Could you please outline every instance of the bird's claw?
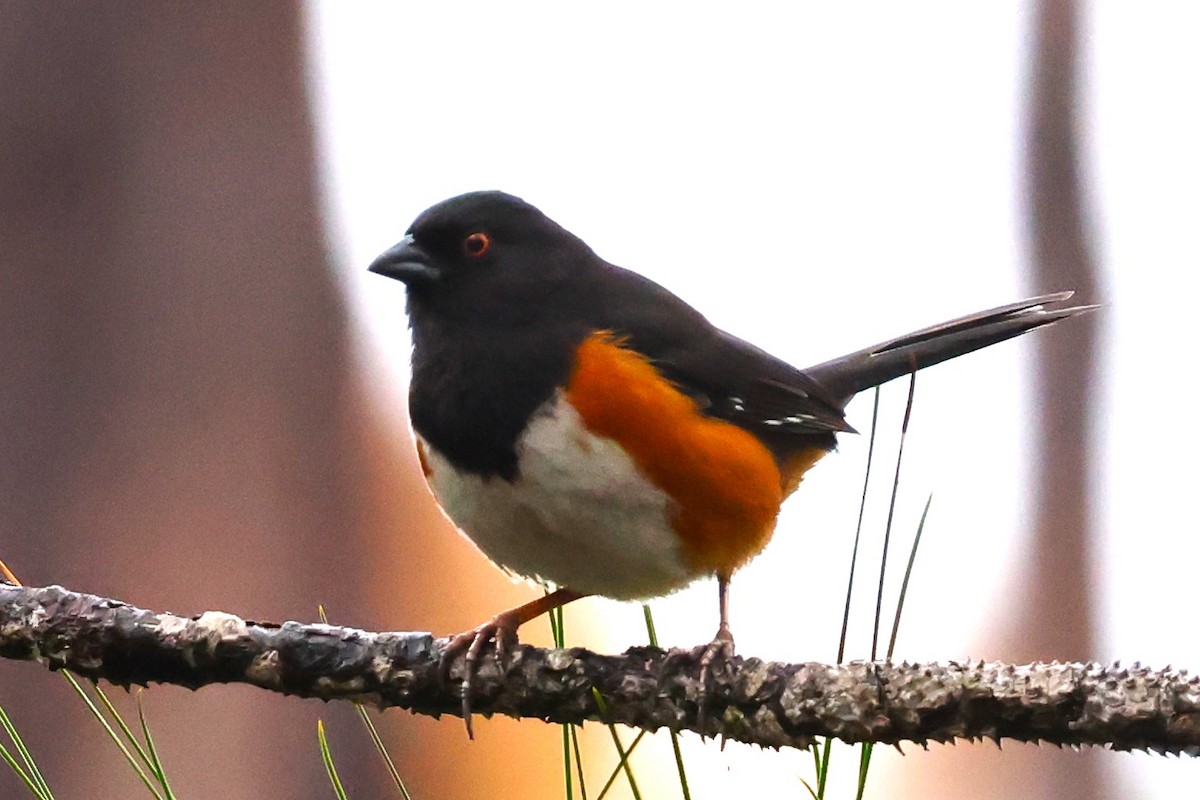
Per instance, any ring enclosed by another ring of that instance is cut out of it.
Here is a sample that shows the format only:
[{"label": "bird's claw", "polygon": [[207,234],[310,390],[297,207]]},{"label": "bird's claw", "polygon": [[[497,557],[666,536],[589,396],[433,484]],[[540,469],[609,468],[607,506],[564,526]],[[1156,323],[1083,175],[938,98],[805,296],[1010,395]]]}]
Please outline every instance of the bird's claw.
[{"label": "bird's claw", "polygon": [[443,651],[440,664],[443,681],[449,682],[451,666],[457,657],[465,652],[463,670],[464,674],[460,688],[461,710],[469,739],[473,739],[471,698],[478,669],[488,643],[494,643],[497,663],[503,669],[511,651],[518,641],[517,632],[518,623],[502,614],[487,622],[452,638]]},{"label": "bird's claw", "polygon": [[727,627],[722,626],[713,639],[705,648],[699,660],[699,699],[697,715],[697,726],[702,731],[706,727],[711,697],[713,675],[723,666],[727,668],[736,651],[732,634]]}]

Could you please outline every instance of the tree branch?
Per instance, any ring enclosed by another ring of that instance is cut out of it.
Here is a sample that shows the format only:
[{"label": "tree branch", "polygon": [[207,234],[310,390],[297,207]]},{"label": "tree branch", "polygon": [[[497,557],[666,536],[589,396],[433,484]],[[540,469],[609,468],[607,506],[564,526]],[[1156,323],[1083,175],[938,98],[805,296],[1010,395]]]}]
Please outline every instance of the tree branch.
[{"label": "tree branch", "polygon": [[[602,719],[652,731],[665,726],[770,747],[807,747],[816,736],[891,744],[985,738],[1200,754],[1200,681],[1182,671],[1086,664],[1035,664],[1016,666],[990,662],[915,664],[853,662],[841,665],[772,663],[737,657],[714,677],[705,721],[697,723],[699,648],[689,651],[636,647],[619,656],[602,656],[580,648],[559,651],[519,645],[502,671],[491,654],[482,661],[472,705],[478,712],[574,723],[601,719],[593,689],[604,698],[607,715]],[[440,680],[438,664],[444,641],[425,633],[376,633],[325,624],[256,623],[217,611],[190,618],[144,610],[110,599],[67,591],[61,587],[27,588],[0,582],[0,657],[37,662],[119,685],[169,683],[195,689],[213,683],[247,683],[280,693],[331,700],[344,699],[434,715],[458,713],[462,659],[451,666],[449,683]]]}]

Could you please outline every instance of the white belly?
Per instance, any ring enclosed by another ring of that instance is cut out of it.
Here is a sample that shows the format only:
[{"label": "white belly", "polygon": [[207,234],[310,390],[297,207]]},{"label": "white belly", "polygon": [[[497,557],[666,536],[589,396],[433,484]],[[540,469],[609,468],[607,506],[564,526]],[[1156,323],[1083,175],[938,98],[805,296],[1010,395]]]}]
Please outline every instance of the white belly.
[{"label": "white belly", "polygon": [[702,574],[684,560],[679,539],[668,523],[673,513],[672,500],[643,476],[628,455],[614,443],[588,433],[574,409],[558,397],[538,411],[516,445],[520,473],[515,482],[456,472],[438,451],[422,440],[430,487],[447,515],[493,562],[518,575],[548,582],[586,594],[597,594],[618,599],[639,599],[663,595],[683,587]]}]

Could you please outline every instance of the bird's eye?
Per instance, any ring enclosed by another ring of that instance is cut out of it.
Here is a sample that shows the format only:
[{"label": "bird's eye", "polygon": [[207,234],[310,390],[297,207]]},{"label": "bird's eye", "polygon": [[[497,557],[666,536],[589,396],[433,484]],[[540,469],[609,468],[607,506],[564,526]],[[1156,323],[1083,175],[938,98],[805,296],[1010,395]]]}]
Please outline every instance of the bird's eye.
[{"label": "bird's eye", "polygon": [[471,258],[480,258],[488,252],[491,246],[491,239],[485,232],[475,232],[468,235],[463,241],[462,247],[465,255]]}]

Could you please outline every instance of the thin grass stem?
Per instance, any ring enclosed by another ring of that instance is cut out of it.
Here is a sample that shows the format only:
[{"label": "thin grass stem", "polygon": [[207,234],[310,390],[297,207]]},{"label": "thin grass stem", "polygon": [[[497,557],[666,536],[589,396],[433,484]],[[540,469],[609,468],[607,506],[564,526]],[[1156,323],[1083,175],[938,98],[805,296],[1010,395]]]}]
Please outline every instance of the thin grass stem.
[{"label": "thin grass stem", "polygon": [[[641,796],[631,767],[629,763],[629,755],[642,737],[639,735],[627,751],[622,744],[618,733],[613,723],[607,723],[607,726],[620,759],[619,768],[624,770],[634,800],[641,800]],[[598,690],[593,687],[592,693],[602,717],[607,717],[607,704]]]},{"label": "thin grass stem", "polygon": [[924,507],[911,548],[900,591],[886,655],[886,659],[891,659],[893,655],[901,617],[911,576],[913,571],[916,556],[932,501],[932,494],[930,494]]},{"label": "thin grass stem", "polygon": [[889,549],[899,485],[905,443],[914,399],[916,375],[916,367],[914,363],[910,379],[907,404],[901,428],[901,433],[898,447],[892,488],[882,550],[870,657],[872,661],[877,659],[884,587]]},{"label": "thin grass stem", "polygon": [[875,387],[872,417],[870,427],[867,460],[853,545],[841,631],[839,641],[836,663],[840,664],[844,661],[845,648],[848,632],[848,626],[858,553],[865,514],[865,508],[874,454],[881,394],[880,387]]},{"label": "thin grass stem", "polygon": [[336,798],[340,800],[348,800],[348,796],[338,774],[325,732],[323,721],[317,720],[317,728],[319,747],[325,768]]},{"label": "thin grass stem", "polygon": [[[96,719],[102,726],[108,735],[137,774],[139,778],[153,796],[159,800],[165,800],[157,790],[148,776],[102,713],[75,678],[69,672],[62,673]],[[122,728],[128,729],[121,720]],[[140,751],[140,745],[136,745]]]}]

